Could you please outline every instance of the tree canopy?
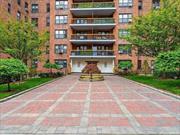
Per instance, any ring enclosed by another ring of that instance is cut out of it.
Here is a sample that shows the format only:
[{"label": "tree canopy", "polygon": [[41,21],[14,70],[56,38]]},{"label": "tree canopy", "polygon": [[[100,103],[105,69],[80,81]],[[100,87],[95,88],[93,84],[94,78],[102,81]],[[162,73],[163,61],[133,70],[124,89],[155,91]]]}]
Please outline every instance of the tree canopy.
[{"label": "tree canopy", "polygon": [[1,80],[6,83],[8,83],[8,90],[10,90],[10,86],[9,84],[12,80],[12,78],[17,77],[20,75],[25,74],[29,71],[27,67],[24,63],[17,59],[0,59],[0,80]]},{"label": "tree canopy", "polygon": [[12,20],[7,21],[9,22],[0,21],[0,51],[1,49],[2,53],[6,53],[10,55],[12,57],[16,59],[20,59],[21,60],[27,65],[28,61],[38,57],[42,52],[44,47],[46,46],[42,46],[47,42],[49,35],[48,37],[48,33],[46,31],[41,33],[37,31],[33,24],[29,23],[31,22],[18,21]]},{"label": "tree canopy", "polygon": [[126,39],[138,48],[140,53],[147,56],[156,56],[161,52],[165,52],[173,50],[175,50],[180,47],[180,4],[180,0],[162,0],[161,4],[161,8],[156,10],[152,10],[149,14],[134,19],[134,21],[132,25],[129,30],[131,34],[127,36]]},{"label": "tree canopy", "polygon": [[133,65],[131,61],[120,61],[119,64],[119,68],[123,70],[127,70],[132,68]]},{"label": "tree canopy", "polygon": [[155,61],[155,70],[158,72],[180,72],[180,50],[176,50],[178,51],[173,51],[161,53],[158,55]]}]

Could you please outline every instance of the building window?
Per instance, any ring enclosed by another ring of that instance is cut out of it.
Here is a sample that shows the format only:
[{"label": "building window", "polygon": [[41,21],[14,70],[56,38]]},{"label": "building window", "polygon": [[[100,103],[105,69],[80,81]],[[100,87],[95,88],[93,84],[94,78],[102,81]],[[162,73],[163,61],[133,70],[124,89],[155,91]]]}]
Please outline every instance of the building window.
[{"label": "building window", "polygon": [[24,18],[26,23],[27,21],[28,23],[28,17],[26,16]]},{"label": "building window", "polygon": [[119,38],[122,38],[130,34],[130,32],[126,29],[120,29],[119,32],[118,36],[119,34]]},{"label": "building window", "polygon": [[122,7],[132,7],[133,3],[133,0],[119,0],[119,6]]},{"label": "building window", "polygon": [[39,4],[32,4],[31,8],[31,12],[34,13],[38,13],[39,12],[38,5]]},{"label": "building window", "polygon": [[55,52],[56,54],[60,54],[67,53],[67,45],[63,45],[57,44],[55,46]]},{"label": "building window", "polygon": [[17,20],[20,20],[21,18],[21,12],[19,10],[17,13]]},{"label": "building window", "polygon": [[8,12],[11,13],[11,5],[12,4],[8,3]]},{"label": "building window", "polygon": [[123,45],[119,45],[119,54],[131,54],[131,45],[127,44],[121,44]]},{"label": "building window", "polygon": [[18,5],[21,5],[21,0],[17,0]]},{"label": "building window", "polygon": [[68,19],[67,16],[56,16],[55,21],[56,24],[67,24]]},{"label": "building window", "polygon": [[48,14],[50,11],[50,3],[47,3],[46,6],[46,10]]},{"label": "building window", "polygon": [[139,0],[138,3],[138,9],[141,10],[142,10],[143,6],[143,4],[142,0]]},{"label": "building window", "polygon": [[56,9],[67,9],[68,7],[68,1],[64,0],[56,0],[55,5]]},{"label": "building window", "polygon": [[160,7],[160,0],[153,0],[153,9],[159,9]]},{"label": "building window", "polygon": [[33,59],[32,62],[32,68],[37,68],[38,66],[38,59]]},{"label": "building window", "polygon": [[28,12],[28,6],[29,6],[27,2],[25,2],[25,6],[24,7],[26,12]]},{"label": "building window", "polygon": [[126,13],[128,14],[119,14],[119,23],[131,23],[132,21],[132,14],[130,13]]},{"label": "building window", "polygon": [[67,30],[55,30],[55,38],[58,39],[63,39],[67,38]]},{"label": "building window", "polygon": [[139,60],[138,61],[137,69],[140,70],[142,67],[142,62],[143,61]]},{"label": "building window", "polygon": [[48,17],[50,16],[46,17],[46,25],[47,27],[50,26],[50,17]]},{"label": "building window", "polygon": [[67,67],[67,60],[63,60],[57,59],[55,60],[55,64],[59,65],[60,67],[65,68]]},{"label": "building window", "polygon": [[38,27],[38,18],[33,18],[31,19],[33,24],[34,24],[34,26]]}]

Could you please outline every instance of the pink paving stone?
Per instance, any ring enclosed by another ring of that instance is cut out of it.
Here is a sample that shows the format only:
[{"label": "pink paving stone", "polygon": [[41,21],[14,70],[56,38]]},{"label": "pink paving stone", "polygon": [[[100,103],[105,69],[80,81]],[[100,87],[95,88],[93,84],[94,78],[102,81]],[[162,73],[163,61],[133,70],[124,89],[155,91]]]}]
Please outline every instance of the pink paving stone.
[{"label": "pink paving stone", "polygon": [[144,95],[146,97],[157,100],[165,99],[166,100],[172,100],[172,98],[162,94],[156,93],[142,93],[142,95]]},{"label": "pink paving stone", "polygon": [[6,113],[13,110],[14,109],[19,106],[19,104],[23,103],[22,102],[16,101],[12,102],[8,102],[2,103],[0,105],[0,113]]},{"label": "pink paving stone", "polygon": [[88,88],[88,86],[75,86],[74,89],[80,89],[87,90]]},{"label": "pink paving stone", "polygon": [[85,100],[87,95],[88,94],[80,93],[71,93],[67,95],[64,99],[65,100]]},{"label": "pink paving stone", "polygon": [[179,122],[176,118],[172,117],[136,117],[137,120],[142,126],[147,127],[169,127],[176,126],[180,126],[180,120]]},{"label": "pink paving stone", "polygon": [[138,88],[134,88],[135,91],[139,93],[153,93],[154,91],[150,89],[144,87],[140,87]]},{"label": "pink paving stone", "polygon": [[90,107],[90,113],[94,113],[107,114],[121,114],[122,113],[119,107],[116,102],[91,102]]},{"label": "pink paving stone", "polygon": [[67,88],[60,88],[52,91],[56,92],[65,93],[66,92],[70,89]]},{"label": "pink paving stone", "polygon": [[112,88],[112,91],[116,93],[129,92],[133,92],[133,89],[129,89],[121,88]]},{"label": "pink paving stone", "polygon": [[126,107],[131,113],[138,114],[162,114],[167,113],[165,114],[169,113],[167,112],[162,109],[158,107],[154,104],[153,104],[148,101],[123,101],[123,102]]},{"label": "pink paving stone", "polygon": [[136,100],[140,99],[141,100],[146,98],[142,98],[144,97],[139,95],[136,93],[132,92],[130,93],[118,93],[117,95],[120,100],[127,99],[131,100],[132,99],[136,99]]},{"label": "pink paving stone", "polygon": [[82,102],[61,102],[63,103],[59,103],[52,112],[53,113],[60,114],[58,113],[62,114],[71,113],[77,114],[81,114],[83,111],[84,107],[84,103]]},{"label": "pink paving stone", "polygon": [[45,94],[36,99],[37,100],[55,100],[59,99],[62,95],[63,94],[55,93],[48,93],[46,94]]},{"label": "pink paving stone", "polygon": [[65,127],[70,126],[80,126],[80,119],[81,121],[80,117],[47,117],[49,118],[45,118],[41,124],[41,125],[46,126],[52,126],[56,127],[61,126],[67,126]]},{"label": "pink paving stone", "polygon": [[113,98],[111,94],[112,93],[92,93],[90,98],[92,99],[90,100],[113,100]]},{"label": "pink paving stone", "polygon": [[32,102],[28,104],[24,107],[20,109],[17,111],[15,112],[18,113],[42,113],[47,110],[49,109],[49,107],[55,102],[51,102],[47,101],[49,102],[39,101],[35,101],[33,102]]},{"label": "pink paving stone", "polygon": [[14,117],[8,117],[4,119],[1,121],[1,125],[6,125],[11,126],[14,125],[12,126],[18,125],[22,125],[20,126],[27,125],[31,125],[35,122],[36,118],[37,117],[21,117],[18,116]]},{"label": "pink paving stone", "polygon": [[157,103],[158,103],[164,107],[165,108],[174,113],[179,114],[180,114],[180,102],[178,101],[157,101]]},{"label": "pink paving stone", "polygon": [[75,88],[77,89],[72,89],[71,93],[72,92],[82,92],[87,93],[88,91],[88,89],[81,89]]},{"label": "pink paving stone", "polygon": [[40,93],[31,92],[27,92],[29,93],[26,93],[15,98],[12,100],[21,100],[32,99],[38,96]]},{"label": "pink paving stone", "polygon": [[114,126],[125,127],[129,127],[130,125],[127,118],[110,117],[90,117],[89,120],[89,126],[102,126],[109,127]]},{"label": "pink paving stone", "polygon": [[92,92],[108,92],[110,91],[106,88],[102,89],[95,88],[92,88],[91,91]]}]

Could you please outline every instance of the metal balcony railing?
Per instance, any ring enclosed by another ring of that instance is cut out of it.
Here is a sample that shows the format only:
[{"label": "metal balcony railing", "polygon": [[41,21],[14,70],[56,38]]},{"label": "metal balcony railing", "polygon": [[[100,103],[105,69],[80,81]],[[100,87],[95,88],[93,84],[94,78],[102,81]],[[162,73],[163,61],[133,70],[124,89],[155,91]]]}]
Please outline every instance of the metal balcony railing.
[{"label": "metal balcony railing", "polygon": [[110,50],[100,50],[96,51],[88,50],[84,51],[86,50],[79,50],[81,51],[73,50],[75,51],[71,51],[71,56],[114,56],[114,51]]},{"label": "metal balcony railing", "polygon": [[110,24],[115,23],[114,19],[112,18],[76,18],[72,20],[72,24]]},{"label": "metal balcony railing", "polygon": [[110,8],[115,7],[115,6],[114,2],[88,2],[84,3],[74,3],[72,4],[72,8]]},{"label": "metal balcony railing", "polygon": [[108,34],[76,34],[71,36],[71,40],[114,40],[114,35]]}]

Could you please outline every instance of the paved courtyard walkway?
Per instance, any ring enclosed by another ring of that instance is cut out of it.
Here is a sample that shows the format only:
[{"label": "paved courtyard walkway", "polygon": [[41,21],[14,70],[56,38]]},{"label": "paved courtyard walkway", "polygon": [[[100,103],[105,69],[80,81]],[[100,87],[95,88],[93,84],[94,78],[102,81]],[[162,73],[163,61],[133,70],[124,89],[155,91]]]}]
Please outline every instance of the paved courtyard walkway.
[{"label": "paved courtyard walkway", "polygon": [[72,135],[81,134],[85,135],[90,134],[107,134],[111,135],[116,134],[180,134],[180,100],[174,98],[142,86],[117,76],[106,76],[105,81],[97,82],[84,82],[78,81],[79,75],[70,75],[51,83],[0,104],[0,134],[43,134],[41,135],[49,134],[70,134]]}]

